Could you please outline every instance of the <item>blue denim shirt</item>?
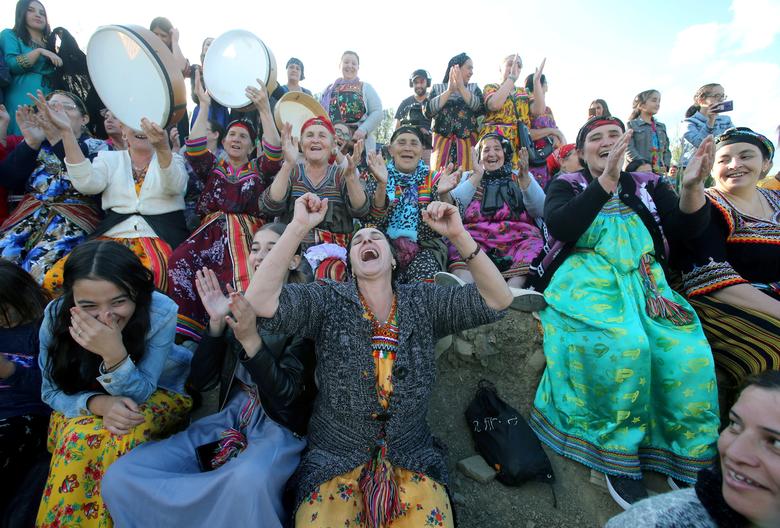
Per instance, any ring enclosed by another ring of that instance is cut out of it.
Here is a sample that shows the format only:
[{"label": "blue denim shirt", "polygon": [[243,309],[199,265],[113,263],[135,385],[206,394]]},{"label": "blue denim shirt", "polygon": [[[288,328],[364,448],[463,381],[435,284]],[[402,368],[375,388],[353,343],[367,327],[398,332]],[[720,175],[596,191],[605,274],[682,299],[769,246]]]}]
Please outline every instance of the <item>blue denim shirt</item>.
[{"label": "blue denim shirt", "polygon": [[[110,373],[97,376],[96,379],[109,395],[129,397],[139,404],[147,400],[156,389],[161,388],[182,394],[190,367],[191,351],[174,343],[176,320],[178,308],[174,301],[161,293],[154,291],[150,308],[150,327],[146,337],[146,351],[137,366],[129,357],[118,369]],[[43,374],[42,387],[42,399],[53,409],[69,418],[78,416],[91,414],[86,405],[90,397],[105,393],[94,391],[86,391],[73,394],[66,394],[60,390],[51,378],[47,365],[54,321],[61,304],[61,300],[54,300],[47,306],[40,332],[40,344],[39,365]]]},{"label": "blue denim shirt", "polygon": [[681,166],[685,167],[693,156],[696,150],[708,135],[712,135],[716,137],[721,134],[726,130],[734,126],[730,117],[726,115],[722,114],[717,115],[713,127],[708,127],[707,118],[701,112],[697,112],[682,122],[680,131],[683,145],[683,152],[681,156]]}]

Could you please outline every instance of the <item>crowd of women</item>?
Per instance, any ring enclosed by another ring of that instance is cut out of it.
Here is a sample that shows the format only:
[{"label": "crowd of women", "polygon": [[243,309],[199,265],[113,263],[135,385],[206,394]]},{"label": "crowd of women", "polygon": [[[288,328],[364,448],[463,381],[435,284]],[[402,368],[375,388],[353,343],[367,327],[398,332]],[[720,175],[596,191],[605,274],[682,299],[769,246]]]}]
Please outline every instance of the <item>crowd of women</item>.
[{"label": "crowd of women", "polygon": [[[522,58],[515,52],[500,61],[500,81],[481,87],[471,81],[475,64],[464,52],[451,58],[439,85],[422,69],[411,74],[416,96],[384,147],[375,143],[383,106],[375,88],[359,78],[360,58],[353,50],[341,54],[341,75],[321,95],[324,116],[276,129],[271,109],[280,92],[302,90],[303,61],[287,61],[288,82],[270,95],[262,83],[245,88],[252,112],[239,116],[211,100],[198,67],[190,66],[178,47],[178,31],[163,17],[150,24],[192,80],[197,114],[167,129],[144,118],[138,131],[55,82],[64,62],[53,46],[45,8],[38,0],[18,0],[14,27],[0,33],[0,57],[7,67],[0,116],[0,214],[0,499],[4,523],[14,526],[228,526],[455,526],[444,445],[429,430],[425,417],[436,375],[434,347],[439,338],[498,320],[510,308],[533,313],[540,323],[546,363],[529,418],[534,433],[553,451],[605,474],[610,494],[627,512],[612,520],[610,526],[778,526],[780,510],[780,179],[770,176],[775,144],[722,114],[725,95],[720,83],[701,86],[684,121],[683,153],[673,161],[666,126],[656,120],[662,96],[655,88],[637,94],[627,124],[611,114],[605,100],[594,100],[573,144],[567,143],[547,104],[544,62],[519,86]],[[219,387],[218,412],[191,422],[200,392]],[[645,471],[664,473],[674,493],[647,500]]]}]

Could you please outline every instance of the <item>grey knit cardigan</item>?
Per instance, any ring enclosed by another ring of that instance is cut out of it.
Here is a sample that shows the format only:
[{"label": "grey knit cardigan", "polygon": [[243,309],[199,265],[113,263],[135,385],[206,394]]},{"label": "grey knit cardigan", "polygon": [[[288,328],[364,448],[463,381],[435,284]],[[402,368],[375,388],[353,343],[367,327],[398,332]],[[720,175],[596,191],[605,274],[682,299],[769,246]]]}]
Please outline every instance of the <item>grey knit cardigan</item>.
[{"label": "grey knit cardigan", "polygon": [[[489,308],[473,284],[462,287],[447,287],[428,284],[395,285],[397,300],[397,320],[400,331],[399,348],[393,369],[393,395],[386,415],[378,402],[371,344],[371,323],[364,317],[355,282],[319,281],[315,283],[285,285],[280,295],[277,313],[271,319],[262,319],[260,323],[265,330],[310,338],[316,341],[317,366],[315,374],[318,390],[308,432],[308,446],[290,483],[295,492],[296,508],[317,486],[366,463],[369,459],[382,423],[386,419],[387,458],[394,466],[422,473],[446,486],[448,482],[444,445],[432,436],[426,420],[429,403],[436,376],[434,346],[438,339],[462,330],[493,322],[501,318],[503,313]],[[463,419],[454,409],[452,420]]]}]

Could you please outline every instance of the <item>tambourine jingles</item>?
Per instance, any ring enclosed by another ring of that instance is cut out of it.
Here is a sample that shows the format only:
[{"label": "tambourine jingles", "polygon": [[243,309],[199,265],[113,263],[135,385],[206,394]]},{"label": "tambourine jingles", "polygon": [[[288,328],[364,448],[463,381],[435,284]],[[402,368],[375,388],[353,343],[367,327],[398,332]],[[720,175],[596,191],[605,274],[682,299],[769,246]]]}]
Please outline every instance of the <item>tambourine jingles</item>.
[{"label": "tambourine jingles", "polygon": [[269,95],[278,87],[275,57],[269,48],[255,35],[249,31],[237,29],[226,32],[214,39],[210,45],[204,58],[203,67],[204,83],[212,98],[223,106],[240,110],[251,106],[251,102],[245,93],[246,86],[257,86],[256,78],[264,82]]},{"label": "tambourine jingles", "polygon": [[91,37],[87,47],[87,65],[93,85],[105,106],[125,125],[140,131],[141,118],[145,117],[164,127],[177,123],[186,112],[186,90],[182,73],[177,66],[173,54],[157,35],[145,28],[134,25],[110,25],[100,27]]}]

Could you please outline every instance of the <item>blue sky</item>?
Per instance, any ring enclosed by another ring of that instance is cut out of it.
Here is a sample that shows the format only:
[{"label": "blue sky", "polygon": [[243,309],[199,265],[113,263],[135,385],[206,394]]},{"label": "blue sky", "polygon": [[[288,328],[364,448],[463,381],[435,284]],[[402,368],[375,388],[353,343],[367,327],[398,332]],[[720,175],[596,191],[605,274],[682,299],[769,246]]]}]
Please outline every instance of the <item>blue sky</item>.
[{"label": "blue sky", "polygon": [[[181,31],[184,55],[197,62],[202,39],[235,28],[247,28],[262,38],[275,54],[281,69],[291,54],[302,59],[306,69],[305,85],[317,93],[340,74],[338,64],[342,50],[355,49],[361,56],[360,77],[375,86],[385,107],[394,107],[409,94],[408,74],[418,67],[429,69],[435,81],[441,81],[448,58],[462,51],[470,53],[476,65],[473,80],[481,85],[499,80],[498,66],[501,58],[517,50],[524,61],[523,75],[528,75],[543,57],[547,57],[548,103],[570,142],[585,119],[589,102],[598,96],[606,99],[615,115],[626,118],[635,94],[654,87],[663,93],[659,119],[666,123],[672,137],[698,86],[710,82],[721,82],[736,107],[731,117],[737,125],[751,126],[777,142],[776,128],[780,122],[780,0],[657,1],[653,2],[547,0],[524,2],[502,0],[427,2],[406,0],[351,3],[302,0],[269,2],[225,2],[137,0],[110,3],[88,0],[50,0],[45,2],[52,25],[63,25],[75,34],[83,49],[95,28],[105,24],[147,24],[156,15],[168,16]],[[5,27],[12,25],[12,5],[7,1],[0,22]]]}]

